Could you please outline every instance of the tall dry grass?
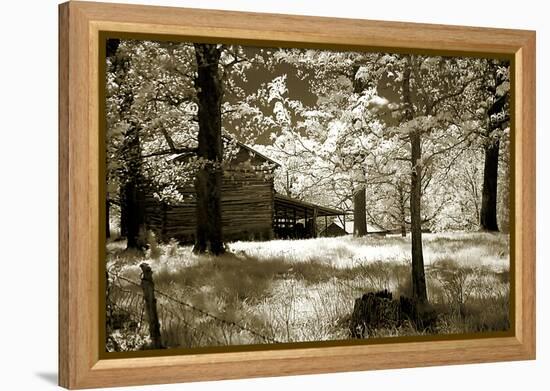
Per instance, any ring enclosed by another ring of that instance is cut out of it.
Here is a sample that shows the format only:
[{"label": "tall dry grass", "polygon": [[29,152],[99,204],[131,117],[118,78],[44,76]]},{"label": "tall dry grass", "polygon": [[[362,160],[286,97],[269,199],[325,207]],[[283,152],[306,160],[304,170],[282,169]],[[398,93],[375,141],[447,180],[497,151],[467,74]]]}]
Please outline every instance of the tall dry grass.
[{"label": "tall dry grass", "polygon": [[[114,267],[126,277],[139,280],[139,264],[144,261],[149,263],[154,271],[154,280],[158,289],[230,322],[236,322],[278,341],[289,342],[349,339],[347,322],[353,310],[354,300],[364,293],[386,289],[394,293],[394,297],[411,293],[410,268],[410,239],[398,237],[377,237],[355,238],[348,236],[339,238],[326,238],[261,242],[237,242],[228,244],[229,252],[219,257],[192,254],[190,246],[180,246],[175,242],[150,245],[146,252],[125,251],[123,242],[109,242],[108,247],[108,267]],[[507,330],[510,326],[509,315],[509,243],[507,235],[480,233],[424,234],[424,252],[429,300],[438,313],[436,333],[464,333]],[[172,347],[188,347],[258,343],[266,342],[240,330],[177,308],[170,308],[172,318],[165,316],[162,327],[166,345]],[[425,333],[409,324],[397,329],[376,331],[375,336],[415,335]],[[159,299],[159,306],[169,308],[168,304]]]}]

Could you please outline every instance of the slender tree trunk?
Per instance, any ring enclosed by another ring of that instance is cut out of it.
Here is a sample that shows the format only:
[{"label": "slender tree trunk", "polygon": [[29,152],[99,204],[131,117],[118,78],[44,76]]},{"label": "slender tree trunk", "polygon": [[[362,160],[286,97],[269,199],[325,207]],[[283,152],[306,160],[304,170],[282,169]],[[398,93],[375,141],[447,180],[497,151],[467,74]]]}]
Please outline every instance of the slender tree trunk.
[{"label": "slender tree trunk", "polygon": [[482,230],[491,231],[499,231],[497,220],[497,197],[499,146],[500,142],[497,140],[490,143],[484,147],[485,157],[483,180],[482,197],[480,217],[480,225]]},{"label": "slender tree trunk", "polygon": [[106,207],[105,212],[106,210],[105,221],[106,237],[108,240],[111,236],[110,231],[110,202],[108,198],[107,197],[106,203]]},{"label": "slender tree trunk", "polygon": [[366,188],[362,187],[354,193],[353,197],[354,217],[354,236],[360,237],[367,235],[366,210]]},{"label": "slender tree trunk", "polygon": [[193,251],[199,253],[208,251],[216,255],[224,253],[222,225],[221,199],[222,173],[221,165],[223,156],[223,147],[221,135],[221,107],[223,91],[222,82],[218,67],[221,53],[219,48],[212,44],[195,44],[195,50],[198,72],[195,84],[197,91],[199,108],[198,113],[199,126],[198,141],[198,155],[204,163],[199,170],[195,182],[197,205],[196,214],[197,220],[195,245]]},{"label": "slender tree trunk", "polygon": [[398,189],[399,202],[400,222],[401,236],[406,238],[406,222],[405,205],[405,201],[403,188],[399,182]]},{"label": "slender tree trunk", "polygon": [[[106,57],[112,59],[116,54],[120,41],[119,39],[108,39],[106,42]],[[106,198],[106,238],[111,238],[110,229],[110,195],[107,191]],[[120,226],[121,230],[121,237],[122,235],[122,221]],[[107,178],[107,182],[109,182],[109,178]]]},{"label": "slender tree trunk", "polygon": [[[413,130],[409,136],[411,147],[411,187],[410,202],[411,224],[411,246],[412,268],[412,279],[413,297],[422,303],[427,302],[427,295],[423,256],[421,211],[422,173],[422,163],[421,138],[419,130]],[[406,106],[404,120],[410,121],[413,117],[413,109],[410,91],[410,83],[411,69],[410,58],[407,57],[408,61],[403,73],[403,101]]]},{"label": "slender tree trunk", "polygon": [[124,197],[125,191],[125,186],[121,185],[119,188],[120,210],[120,236],[123,237],[127,237],[127,213],[124,200],[125,196]]},{"label": "slender tree trunk", "polygon": [[[362,168],[361,171],[358,175],[358,179],[361,183],[359,188],[355,190],[353,197],[354,219],[354,236],[361,237],[367,235],[366,206],[366,174]],[[362,78],[355,77],[360,68],[357,64],[352,71],[353,76],[352,80],[354,92],[358,94],[365,90],[368,86]]]},{"label": "slender tree trunk", "polygon": [[498,207],[497,212],[497,219],[499,223],[499,230],[502,232],[509,232],[510,204],[510,191],[508,178],[510,177],[509,151],[508,149],[501,155],[501,159],[499,162],[499,168],[502,174],[499,178],[498,193],[499,200],[497,203]]},{"label": "slender tree trunk", "polygon": [[427,295],[424,266],[422,238],[421,205],[421,187],[422,167],[419,163],[421,158],[421,148],[420,135],[415,131],[410,135],[411,147],[411,163],[413,167],[411,174],[411,194],[410,199],[411,221],[411,233],[412,273],[412,283],[413,295],[419,302],[427,302]]},{"label": "slender tree trunk", "polygon": [[318,215],[318,208],[315,207],[314,209],[312,221],[312,236],[313,238],[317,238],[318,236],[318,229],[317,225]]}]

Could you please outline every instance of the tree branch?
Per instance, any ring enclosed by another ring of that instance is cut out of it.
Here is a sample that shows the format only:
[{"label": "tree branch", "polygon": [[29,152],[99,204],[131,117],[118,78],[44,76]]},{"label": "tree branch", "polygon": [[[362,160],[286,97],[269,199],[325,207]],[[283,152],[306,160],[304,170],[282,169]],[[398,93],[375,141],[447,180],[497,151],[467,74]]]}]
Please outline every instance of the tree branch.
[{"label": "tree branch", "polygon": [[193,154],[197,153],[198,149],[199,148],[175,148],[173,149],[163,150],[154,152],[149,154],[142,155],[141,158],[147,158],[151,157],[167,155],[176,154],[183,154],[187,153],[189,154]]}]

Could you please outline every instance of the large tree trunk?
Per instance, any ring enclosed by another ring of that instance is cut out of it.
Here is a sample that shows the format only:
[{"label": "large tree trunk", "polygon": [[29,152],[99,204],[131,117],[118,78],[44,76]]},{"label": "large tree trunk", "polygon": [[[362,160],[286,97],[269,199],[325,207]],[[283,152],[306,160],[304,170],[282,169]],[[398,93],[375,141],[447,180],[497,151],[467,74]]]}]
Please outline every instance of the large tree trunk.
[{"label": "large tree trunk", "polygon": [[[143,180],[141,173],[141,153],[140,130],[139,125],[128,118],[130,114],[130,109],[134,101],[134,95],[129,93],[124,95],[119,109],[121,117],[125,117],[128,121],[130,125],[124,136],[124,138],[120,152],[123,157],[125,171],[120,188],[121,228],[121,234],[126,236],[127,240],[127,248],[133,248],[142,249],[145,244],[141,239],[140,231],[144,230],[143,192],[142,188]],[[112,60],[111,72],[119,72],[123,74],[129,71],[127,59],[117,57],[117,52],[121,41],[117,39],[109,39],[106,43],[106,56]]]},{"label": "large tree trunk", "polygon": [[[481,230],[490,231],[499,231],[497,220],[497,199],[498,177],[499,152],[500,142],[498,132],[503,124],[509,119],[504,111],[509,99],[509,93],[507,92],[499,96],[497,92],[499,88],[506,80],[503,76],[498,74],[495,63],[492,68],[492,77],[495,83],[489,83],[487,89],[493,98],[493,102],[487,113],[488,117],[488,122],[486,138],[484,145],[485,160],[484,167],[482,198],[480,216],[480,226]],[[499,120],[498,115],[502,113],[503,114]]]},{"label": "large tree trunk", "polygon": [[[412,131],[409,136],[411,147],[411,182],[410,203],[411,225],[411,245],[412,267],[412,281],[413,297],[420,302],[427,302],[427,295],[423,256],[422,235],[421,200],[422,185],[421,181],[422,175],[422,164],[421,137],[418,129]],[[410,80],[411,72],[410,57],[403,73],[403,101],[406,106],[404,120],[410,121],[413,117],[413,107],[410,92]]]},{"label": "large tree trunk", "polygon": [[126,218],[126,226],[127,248],[142,249],[145,245],[140,234],[141,230],[144,228],[143,223],[143,206],[141,200],[139,186],[136,182],[130,181],[125,184],[124,189],[124,197],[125,209],[127,213]]},{"label": "large tree trunk", "polygon": [[221,199],[222,171],[221,166],[223,154],[223,147],[221,135],[221,107],[223,91],[221,76],[218,69],[221,52],[217,46],[212,44],[195,44],[195,50],[198,72],[195,82],[198,98],[198,118],[199,122],[198,145],[198,156],[205,162],[198,171],[195,183],[197,205],[196,214],[197,220],[195,245],[193,251],[199,253],[208,251],[216,256],[224,252],[222,225]]},{"label": "large tree trunk", "polygon": [[499,141],[497,140],[487,144],[484,148],[485,158],[483,180],[482,197],[480,217],[480,226],[482,230],[491,231],[499,231],[497,220],[497,187],[498,181],[499,147]]},{"label": "large tree trunk", "polygon": [[354,193],[353,197],[354,217],[354,236],[360,237],[367,235],[366,210],[366,188],[362,187]]},{"label": "large tree trunk", "polygon": [[125,228],[127,241],[127,248],[142,249],[145,244],[142,239],[141,231],[144,230],[144,219],[143,202],[144,196],[142,187],[143,183],[141,173],[141,147],[138,127],[134,124],[132,124],[126,134],[124,142],[124,152],[126,155],[125,160],[127,164],[126,180],[122,187],[123,189],[121,196],[121,207],[124,211]]},{"label": "large tree trunk", "polygon": [[499,92],[507,81],[505,74],[498,72],[498,64],[493,62],[489,69],[494,82],[488,84],[487,90],[493,98],[493,103],[489,108],[487,113],[488,117],[488,122],[486,140],[484,147],[485,158],[481,208],[480,215],[480,229],[488,231],[498,231],[497,214],[498,165],[499,161],[500,136],[497,132],[502,128],[509,119],[506,109],[509,99],[509,92],[499,93]]}]

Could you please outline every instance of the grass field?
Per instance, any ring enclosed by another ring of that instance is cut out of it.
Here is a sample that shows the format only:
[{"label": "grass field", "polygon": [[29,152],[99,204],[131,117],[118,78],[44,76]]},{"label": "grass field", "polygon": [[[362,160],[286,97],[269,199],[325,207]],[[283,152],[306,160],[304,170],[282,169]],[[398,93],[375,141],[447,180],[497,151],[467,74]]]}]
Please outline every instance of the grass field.
[{"label": "grass field", "polygon": [[[397,236],[356,238],[348,236],[336,238],[322,238],[302,240],[277,240],[266,242],[229,242],[227,254],[217,257],[192,255],[191,246],[180,246],[175,243],[159,245],[152,238],[149,250],[143,253],[125,250],[124,241],[108,242],[108,269],[137,282],[140,278],[139,264],[146,261],[153,269],[156,289],[214,316],[210,318],[199,312],[172,305],[163,297],[158,297],[161,316],[163,340],[166,347],[190,347],[235,344],[265,343],[269,342],[229,324],[233,322],[278,342],[312,341],[346,339],[350,337],[347,324],[356,299],[365,293],[387,289],[396,295],[410,296],[410,239]],[[443,334],[506,330],[509,326],[509,235],[481,233],[442,233],[423,235],[429,302],[437,312],[437,327],[429,333]],[[426,331],[408,326],[376,330],[375,336],[425,335]],[[136,350],[147,337],[143,337],[134,344],[127,344],[123,350]]]}]

